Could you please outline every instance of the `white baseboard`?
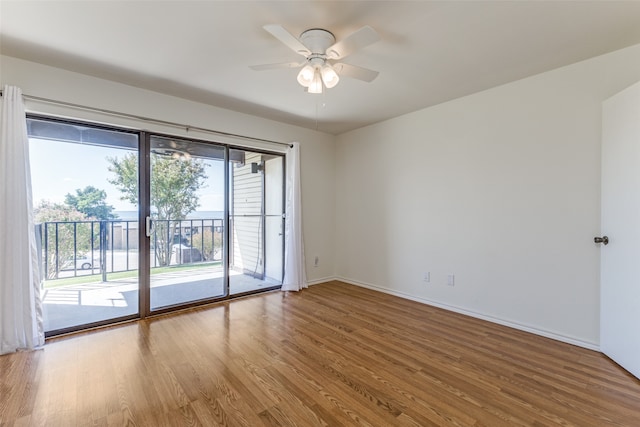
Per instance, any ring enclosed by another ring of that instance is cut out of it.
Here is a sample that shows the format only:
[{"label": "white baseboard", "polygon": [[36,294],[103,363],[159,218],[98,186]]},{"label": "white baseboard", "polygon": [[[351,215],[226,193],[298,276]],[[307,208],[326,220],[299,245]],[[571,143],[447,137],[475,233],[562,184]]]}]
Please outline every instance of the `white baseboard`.
[{"label": "white baseboard", "polygon": [[447,304],[435,301],[374,285],[342,277],[336,277],[324,281],[334,280],[396,296],[421,303],[440,308],[461,314],[487,321],[530,333],[588,349],[601,352],[598,344],[578,339],[524,324],[519,323],[484,314]]},{"label": "white baseboard", "polygon": [[325,277],[327,278],[316,279],[311,281],[307,281],[307,284],[310,286],[323,283],[329,282],[334,280],[338,280],[334,277]]}]

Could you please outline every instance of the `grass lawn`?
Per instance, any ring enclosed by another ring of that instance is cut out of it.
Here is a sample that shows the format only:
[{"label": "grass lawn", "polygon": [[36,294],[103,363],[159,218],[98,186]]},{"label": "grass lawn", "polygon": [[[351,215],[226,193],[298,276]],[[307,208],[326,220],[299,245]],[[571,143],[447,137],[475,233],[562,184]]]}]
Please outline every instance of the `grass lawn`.
[{"label": "grass lawn", "polygon": [[[64,286],[84,284],[94,283],[98,283],[102,282],[102,274],[93,274],[60,279],[46,280],[45,279],[43,289],[50,289]],[[217,266],[221,266],[221,261],[216,262],[191,264],[174,266],[156,267],[150,269],[151,275],[188,270],[198,270]],[[107,281],[130,278],[134,278],[138,276],[138,270],[133,270],[131,271],[127,271],[111,273],[107,273]]]}]

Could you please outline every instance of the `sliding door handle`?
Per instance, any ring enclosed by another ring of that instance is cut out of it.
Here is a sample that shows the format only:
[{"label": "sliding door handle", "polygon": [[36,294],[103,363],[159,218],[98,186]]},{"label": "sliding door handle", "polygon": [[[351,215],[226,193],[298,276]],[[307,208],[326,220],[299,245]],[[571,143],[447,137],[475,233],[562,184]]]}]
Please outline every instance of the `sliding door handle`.
[{"label": "sliding door handle", "polygon": [[150,216],[147,216],[145,220],[145,223],[146,237],[151,237],[152,234],[154,230],[153,223],[153,221]]}]

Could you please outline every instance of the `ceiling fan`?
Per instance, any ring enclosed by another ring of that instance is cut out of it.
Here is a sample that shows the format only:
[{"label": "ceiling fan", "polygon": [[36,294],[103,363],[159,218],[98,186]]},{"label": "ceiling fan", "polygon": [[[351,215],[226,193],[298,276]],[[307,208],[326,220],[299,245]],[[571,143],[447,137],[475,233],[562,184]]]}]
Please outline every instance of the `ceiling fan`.
[{"label": "ceiling fan", "polygon": [[379,73],[369,69],[335,61],[344,58],[354,52],[379,40],[377,32],[369,26],[365,26],[352,33],[340,41],[336,42],[335,36],[327,30],[314,28],[304,31],[298,39],[280,25],[267,25],[263,28],[295,52],[305,57],[304,61],[249,66],[254,70],[260,71],[265,70],[302,67],[297,77],[297,81],[306,88],[309,93],[323,93],[323,87],[332,88],[339,82],[340,76],[346,76],[368,82],[373,81]]}]

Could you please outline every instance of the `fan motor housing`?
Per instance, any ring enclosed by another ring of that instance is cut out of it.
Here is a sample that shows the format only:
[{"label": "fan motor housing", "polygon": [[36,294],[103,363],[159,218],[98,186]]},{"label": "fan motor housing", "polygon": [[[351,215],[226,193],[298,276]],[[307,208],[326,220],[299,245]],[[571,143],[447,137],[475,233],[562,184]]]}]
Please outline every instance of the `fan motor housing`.
[{"label": "fan motor housing", "polygon": [[321,55],[325,54],[326,50],[336,42],[335,36],[329,31],[322,29],[310,29],[303,32],[300,36],[300,40],[312,53]]}]

